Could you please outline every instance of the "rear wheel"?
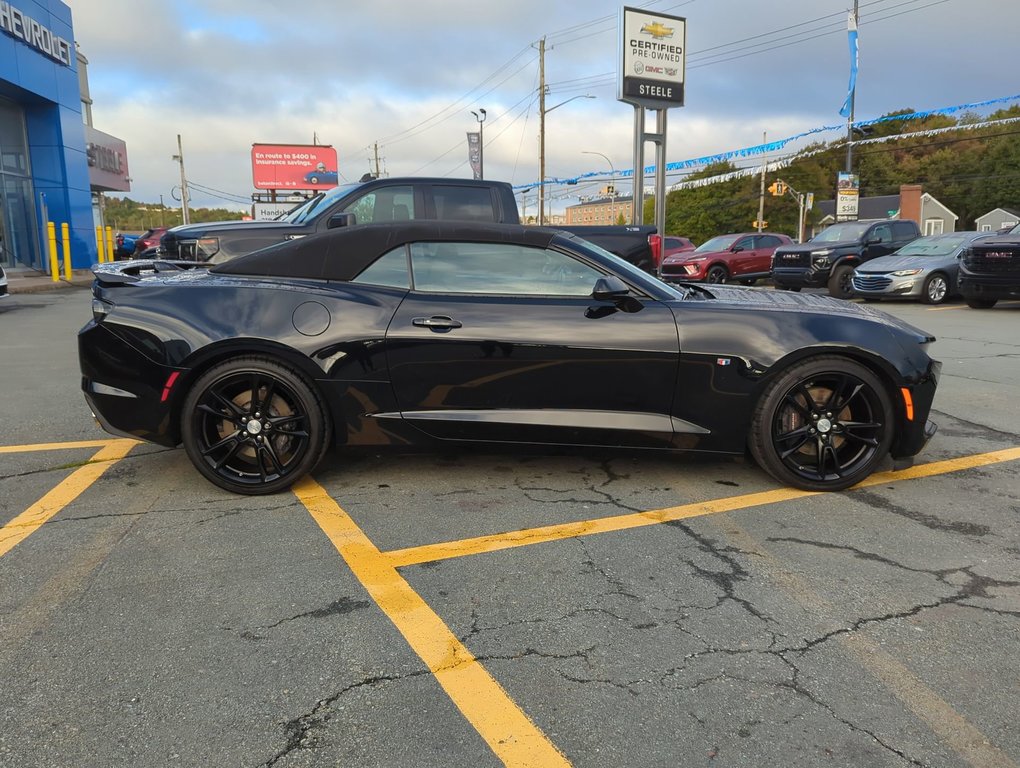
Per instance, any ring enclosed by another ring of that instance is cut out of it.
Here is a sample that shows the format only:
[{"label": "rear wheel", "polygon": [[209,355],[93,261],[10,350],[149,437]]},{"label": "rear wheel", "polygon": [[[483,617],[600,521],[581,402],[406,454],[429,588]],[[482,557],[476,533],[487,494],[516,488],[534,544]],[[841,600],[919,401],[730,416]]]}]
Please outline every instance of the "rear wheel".
[{"label": "rear wheel", "polygon": [[782,373],[766,390],[758,404],[752,422],[749,447],[757,463],[779,481],[800,489],[814,491],[837,491],[845,489],[866,478],[889,451],[893,436],[893,410],[889,394],[877,376],[859,363],[841,357],[823,356],[797,363]]},{"label": "rear wheel", "polygon": [[933,273],[927,277],[922,288],[921,298],[924,303],[932,305],[944,303],[949,297],[949,286],[947,276],[941,273]]},{"label": "rear wheel", "polygon": [[988,309],[994,307],[997,302],[997,299],[986,299],[974,297],[967,297],[966,302],[969,307],[979,309]]},{"label": "rear wheel", "polygon": [[182,420],[182,436],[185,450],[198,471],[220,488],[237,493],[253,495],[271,494],[287,488],[314,468],[324,453],[329,441],[330,429],[321,400],[305,379],[289,367],[263,357],[243,357],[226,361],[213,367],[195,382],[184,401]]},{"label": "rear wheel", "polygon": [[713,283],[717,284],[724,283],[727,281],[729,275],[727,270],[723,265],[712,265],[708,271],[705,279],[707,283]]},{"label": "rear wheel", "polygon": [[845,264],[836,267],[831,274],[828,283],[828,293],[833,297],[843,299],[848,299],[852,297],[853,293],[852,283],[853,267]]}]

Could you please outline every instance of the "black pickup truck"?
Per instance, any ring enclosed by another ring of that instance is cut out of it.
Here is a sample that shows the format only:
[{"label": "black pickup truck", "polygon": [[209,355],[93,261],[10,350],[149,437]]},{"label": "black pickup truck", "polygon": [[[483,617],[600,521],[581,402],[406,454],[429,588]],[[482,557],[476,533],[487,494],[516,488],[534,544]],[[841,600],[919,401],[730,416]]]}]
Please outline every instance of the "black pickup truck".
[{"label": "black pickup truck", "polygon": [[827,287],[830,296],[847,300],[853,295],[851,279],[855,268],[864,262],[890,254],[920,236],[919,226],[913,220],[891,220],[883,219],[835,223],[823,230],[806,243],[781,246],[774,251],[771,274],[777,288],[798,291],[803,287]]},{"label": "black pickup truck", "polygon": [[[464,220],[519,224],[518,210],[511,186],[505,182],[440,178],[394,177],[375,179],[340,186],[315,196],[275,221],[235,221],[192,224],[172,228],[163,236],[156,256],[163,259],[195,261],[216,264],[279,242],[317,234],[338,227],[356,224],[406,221],[416,219]],[[649,236],[655,233],[655,227],[618,226],[614,227],[554,227],[569,231],[649,272],[655,268]]]},{"label": "black pickup truck", "polygon": [[1006,234],[994,235],[976,240],[962,253],[958,278],[958,286],[967,304],[972,308],[985,309],[993,307],[999,299],[1020,299],[1020,225]]}]

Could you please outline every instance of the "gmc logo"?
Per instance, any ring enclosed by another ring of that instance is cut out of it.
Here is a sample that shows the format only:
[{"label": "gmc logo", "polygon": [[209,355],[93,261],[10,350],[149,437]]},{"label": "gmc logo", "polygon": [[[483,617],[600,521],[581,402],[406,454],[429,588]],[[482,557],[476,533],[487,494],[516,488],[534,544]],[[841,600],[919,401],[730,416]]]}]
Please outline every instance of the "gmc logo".
[{"label": "gmc logo", "polygon": [[1015,255],[1011,252],[986,252],[983,256],[987,259],[1011,259]]}]

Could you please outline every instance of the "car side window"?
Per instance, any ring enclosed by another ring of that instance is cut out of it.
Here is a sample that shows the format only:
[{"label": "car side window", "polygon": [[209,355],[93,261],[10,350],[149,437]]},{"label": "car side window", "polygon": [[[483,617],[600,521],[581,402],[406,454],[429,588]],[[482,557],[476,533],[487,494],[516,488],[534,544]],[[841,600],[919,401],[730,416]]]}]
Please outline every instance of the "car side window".
[{"label": "car side window", "polygon": [[875,240],[880,243],[888,243],[892,241],[891,226],[888,224],[882,224],[873,229],[868,239],[871,240]]},{"label": "car side window", "polygon": [[908,240],[912,239],[916,236],[916,232],[912,222],[908,221],[899,221],[893,223],[893,230],[896,240]]},{"label": "car side window", "polygon": [[448,186],[436,185],[431,188],[436,212],[436,217],[441,220],[451,219],[457,220],[492,221],[496,220],[490,188],[469,186]]},{"label": "car side window", "polygon": [[758,238],[757,248],[774,248],[780,246],[780,239],[774,236],[764,235]]},{"label": "car side window", "polygon": [[739,248],[745,251],[755,249],[755,237],[745,237],[737,241],[732,250]]},{"label": "car side window", "polygon": [[408,221],[416,218],[413,189],[409,186],[395,186],[369,192],[346,207],[343,212],[348,213],[354,213],[358,224],[381,222]]},{"label": "car side window", "polygon": [[410,288],[410,274],[408,265],[407,248],[403,245],[388,252],[381,256],[354,278],[351,282],[401,288]]},{"label": "car side window", "polygon": [[512,295],[589,296],[602,273],[575,258],[556,251],[505,243],[431,242],[411,244],[410,249],[414,290],[427,292]]}]

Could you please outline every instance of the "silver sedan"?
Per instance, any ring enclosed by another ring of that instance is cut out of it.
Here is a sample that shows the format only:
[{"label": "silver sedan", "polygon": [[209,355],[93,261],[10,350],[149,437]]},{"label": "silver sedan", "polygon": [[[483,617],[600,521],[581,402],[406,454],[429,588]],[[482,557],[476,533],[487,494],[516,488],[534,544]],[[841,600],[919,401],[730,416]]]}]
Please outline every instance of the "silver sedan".
[{"label": "silver sedan", "polygon": [[852,280],[853,295],[868,299],[895,298],[919,299],[927,304],[941,304],[957,292],[957,279],[960,257],[971,241],[989,233],[967,232],[957,232],[919,238],[892,254],[869,261],[856,268]]}]

